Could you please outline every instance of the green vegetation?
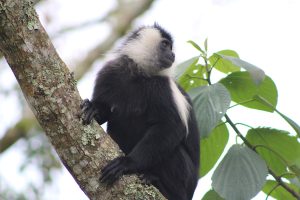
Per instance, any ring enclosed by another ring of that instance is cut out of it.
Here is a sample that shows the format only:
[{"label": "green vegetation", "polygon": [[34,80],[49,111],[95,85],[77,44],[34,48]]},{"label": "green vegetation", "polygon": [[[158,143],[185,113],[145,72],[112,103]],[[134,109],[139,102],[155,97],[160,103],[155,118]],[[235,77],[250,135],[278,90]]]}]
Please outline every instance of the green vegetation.
[{"label": "green vegetation", "polygon": [[[201,158],[200,177],[205,176],[215,165],[224,151],[230,137],[237,137],[236,144],[232,145],[213,173],[212,180],[212,189],[204,196],[204,200],[224,198],[232,200],[249,199],[253,198],[258,192],[263,191],[267,197],[271,196],[277,199],[291,200],[300,199],[300,128],[297,123],[280,112],[276,108],[278,96],[276,85],[273,81],[263,70],[241,59],[236,51],[230,50],[224,50],[208,55],[207,50],[207,39],[202,47],[193,41],[188,41],[193,47],[199,51],[199,55],[191,58],[176,67],[176,77],[178,84],[186,90],[192,99],[201,135]],[[245,122],[234,123],[226,111],[236,106],[243,106],[250,109],[278,114],[294,129],[292,133],[270,127],[252,127]],[[221,72],[224,76],[217,82],[213,83],[210,76],[217,71]],[[244,125],[241,130],[239,125]]]}]

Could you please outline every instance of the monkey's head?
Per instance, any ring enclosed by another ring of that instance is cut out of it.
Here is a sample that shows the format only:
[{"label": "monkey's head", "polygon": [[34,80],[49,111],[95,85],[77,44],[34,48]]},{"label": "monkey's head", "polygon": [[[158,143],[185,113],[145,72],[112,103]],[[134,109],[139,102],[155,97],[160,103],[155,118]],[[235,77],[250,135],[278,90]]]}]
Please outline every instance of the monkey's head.
[{"label": "monkey's head", "polygon": [[160,26],[156,23],[152,26],[145,26],[140,28],[136,30],[130,34],[121,48],[120,53],[127,56],[133,60],[138,66],[140,68],[145,72],[149,74],[156,74],[165,69],[171,67],[175,59],[175,55],[172,50],[173,46],[173,40],[170,34]]}]

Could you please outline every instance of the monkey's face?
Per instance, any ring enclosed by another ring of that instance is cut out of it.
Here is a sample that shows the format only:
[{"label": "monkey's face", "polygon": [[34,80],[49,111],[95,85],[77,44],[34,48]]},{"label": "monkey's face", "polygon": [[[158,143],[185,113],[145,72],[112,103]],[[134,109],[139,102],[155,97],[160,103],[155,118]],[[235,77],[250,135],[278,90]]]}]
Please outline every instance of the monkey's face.
[{"label": "monkey's face", "polygon": [[158,67],[161,69],[163,69],[171,67],[175,59],[175,55],[172,50],[172,42],[166,39],[162,39],[158,46],[158,51],[157,49],[158,55]]},{"label": "monkey's face", "polygon": [[171,67],[175,59],[175,56],[172,50],[172,46],[173,44],[171,36],[161,28],[156,25],[152,27],[144,27],[139,29],[131,34],[127,39],[121,51],[122,54],[126,55],[134,61],[140,69],[149,74],[155,74],[159,73],[165,69]]}]

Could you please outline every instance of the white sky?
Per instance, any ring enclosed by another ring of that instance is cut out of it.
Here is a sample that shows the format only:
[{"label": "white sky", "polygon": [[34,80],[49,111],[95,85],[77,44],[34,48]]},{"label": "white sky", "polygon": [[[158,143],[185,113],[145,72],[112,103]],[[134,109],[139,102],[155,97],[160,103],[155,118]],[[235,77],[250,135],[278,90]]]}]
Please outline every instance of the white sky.
[{"label": "white sky", "polygon": [[[297,59],[299,57],[300,37],[299,23],[300,19],[300,0],[194,0],[176,1],[160,0],[155,3],[150,11],[136,21],[135,26],[146,24],[153,24],[154,20],[158,22],[173,34],[175,41],[176,61],[180,62],[198,54],[186,41],[191,40],[201,44],[208,36],[208,46],[210,53],[224,49],[231,49],[237,51],[241,58],[263,69],[275,82],[279,92],[278,109],[300,124],[299,113],[300,96],[298,95],[300,79],[299,80],[300,65]],[[88,0],[84,1],[60,0],[54,0],[48,5],[39,7],[40,16],[45,21],[44,13],[51,15],[55,23],[46,25],[46,29],[52,34],[62,25],[80,22],[101,16],[113,5],[113,1]],[[79,58],[87,52],[87,49],[103,39],[103,35],[107,34],[107,28],[104,24],[70,34],[54,41],[56,47],[63,59],[71,66]],[[18,148],[12,148],[0,156],[0,175],[13,186],[17,181],[19,188],[23,188],[27,180],[34,179],[34,169],[28,170],[21,175],[18,171],[18,165],[23,158]],[[292,131],[278,116],[263,112],[239,108],[235,108],[228,113],[236,121],[245,122],[253,126],[270,126],[281,129]],[[49,188],[44,199],[86,199],[78,187],[64,169],[64,172],[55,172],[58,186]],[[2,135],[5,129],[16,122],[20,113],[17,109],[17,97],[12,93],[9,97],[0,96],[0,135]],[[100,63],[96,63],[95,68],[79,83],[79,89],[83,98],[90,97],[93,85],[95,74]],[[8,89],[16,81],[7,66],[0,70],[0,84]],[[208,175],[200,181],[194,200],[198,200],[210,189],[210,176]],[[264,195],[253,198],[257,200],[263,199]],[[22,143],[18,142],[17,147],[22,148]]]}]

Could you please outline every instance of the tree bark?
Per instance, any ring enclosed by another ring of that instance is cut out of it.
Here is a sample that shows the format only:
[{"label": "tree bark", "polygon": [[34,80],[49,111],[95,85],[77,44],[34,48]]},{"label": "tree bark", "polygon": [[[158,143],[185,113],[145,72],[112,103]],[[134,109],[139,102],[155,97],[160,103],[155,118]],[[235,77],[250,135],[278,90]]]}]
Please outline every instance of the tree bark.
[{"label": "tree bark", "polygon": [[[131,1],[129,2],[123,0],[119,2],[117,7],[109,11],[109,13],[105,16],[103,18],[90,21],[77,25],[63,29],[51,37],[55,38],[67,32],[76,30],[90,25],[94,25],[98,23],[104,22],[108,23],[112,27],[109,35],[100,43],[93,49],[88,51],[87,55],[75,65],[74,70],[76,80],[80,80],[84,75],[91,67],[93,63],[97,60],[102,58],[105,53],[112,48],[116,41],[126,33],[135,19],[146,11],[147,11],[154,1],[155,0],[139,0]],[[4,152],[15,143],[20,139],[28,136],[28,132],[31,128],[35,128],[37,123],[33,115],[31,119],[29,116],[23,117],[17,123],[4,133],[3,137],[0,140],[0,154]],[[34,6],[41,0],[35,0]],[[26,111],[22,115],[29,115]],[[28,123],[24,124],[24,122],[28,122],[31,121],[34,123]],[[0,51],[0,59],[2,59],[2,54]],[[25,124],[26,130],[23,129]],[[18,126],[21,124],[23,126]],[[131,6],[134,4],[135,6]]]},{"label": "tree bark", "polygon": [[12,70],[18,82],[27,101],[40,124],[59,156],[62,162],[72,175],[80,187],[90,199],[105,199],[109,200],[124,199],[164,199],[157,189],[152,186],[141,185],[139,180],[134,176],[124,176],[112,187],[108,187],[98,182],[100,170],[107,162],[122,154],[117,146],[111,139],[95,122],[88,126],[83,126],[79,116],[80,112],[79,105],[81,101],[73,74],[68,69],[56,52],[47,34],[39,21],[36,13],[33,7],[33,2],[29,0],[0,0],[0,50],[4,56]]}]

